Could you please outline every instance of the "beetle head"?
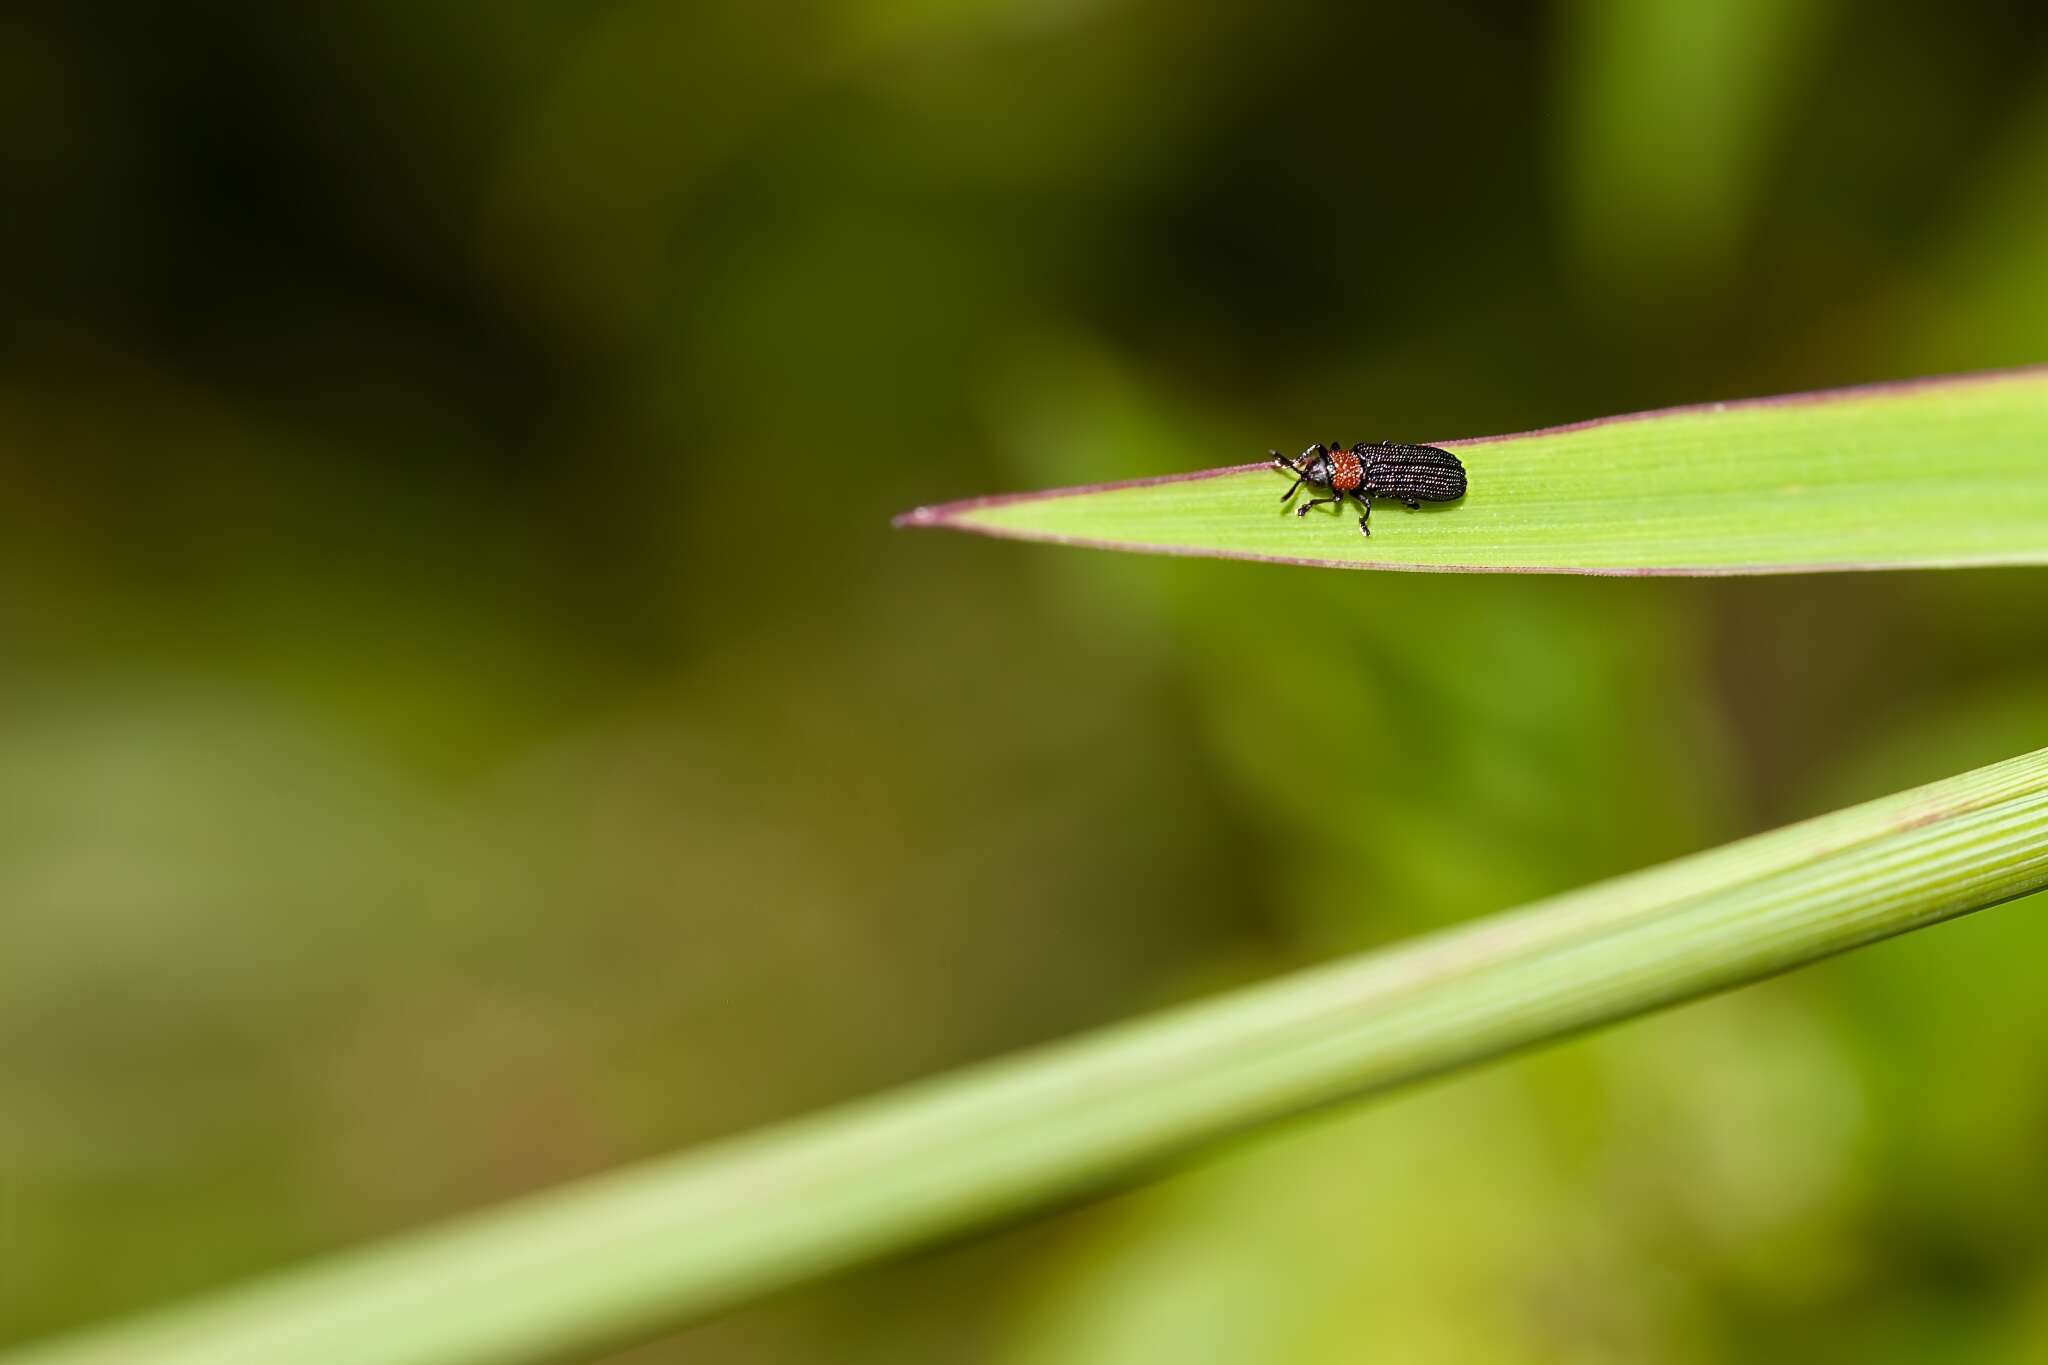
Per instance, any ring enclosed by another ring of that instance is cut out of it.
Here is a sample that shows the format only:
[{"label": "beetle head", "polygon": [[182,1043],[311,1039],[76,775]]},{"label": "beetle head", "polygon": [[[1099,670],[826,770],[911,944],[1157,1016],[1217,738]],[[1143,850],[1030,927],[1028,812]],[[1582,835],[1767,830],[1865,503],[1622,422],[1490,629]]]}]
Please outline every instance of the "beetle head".
[{"label": "beetle head", "polygon": [[1282,502],[1289,500],[1304,482],[1319,487],[1328,488],[1335,473],[1335,465],[1326,447],[1319,443],[1306,448],[1299,457],[1289,460],[1270,450],[1275,468],[1298,475],[1295,482],[1282,496]]},{"label": "beetle head", "polygon": [[1308,447],[1294,463],[1296,469],[1308,483],[1327,488],[1334,474],[1333,462],[1326,448],[1319,444]]}]

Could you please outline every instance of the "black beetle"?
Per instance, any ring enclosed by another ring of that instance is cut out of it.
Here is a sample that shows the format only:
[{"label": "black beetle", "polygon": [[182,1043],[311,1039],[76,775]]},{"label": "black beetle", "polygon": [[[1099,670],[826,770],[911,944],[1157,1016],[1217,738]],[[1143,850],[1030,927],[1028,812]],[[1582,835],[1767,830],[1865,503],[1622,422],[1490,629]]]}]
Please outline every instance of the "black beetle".
[{"label": "black beetle", "polygon": [[1369,520],[1374,496],[1400,499],[1411,510],[1424,501],[1453,501],[1466,495],[1466,471],[1456,456],[1437,447],[1384,442],[1361,442],[1347,450],[1334,443],[1310,445],[1296,460],[1288,461],[1276,451],[1269,451],[1275,468],[1297,476],[1281,501],[1291,499],[1303,483],[1330,491],[1332,496],[1312,499],[1295,509],[1298,516],[1323,503],[1341,503],[1346,496],[1356,497],[1365,512],[1358,523],[1363,534],[1370,536]]}]

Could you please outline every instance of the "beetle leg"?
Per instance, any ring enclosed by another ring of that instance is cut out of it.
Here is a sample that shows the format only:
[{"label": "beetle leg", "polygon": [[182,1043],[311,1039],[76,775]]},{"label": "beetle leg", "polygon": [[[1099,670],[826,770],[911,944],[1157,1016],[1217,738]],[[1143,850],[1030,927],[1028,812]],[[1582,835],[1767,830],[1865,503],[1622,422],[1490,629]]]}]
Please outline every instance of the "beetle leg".
[{"label": "beetle leg", "polygon": [[1404,500],[1404,505],[1410,510],[1415,510],[1419,509],[1419,502],[1415,500]]},{"label": "beetle leg", "polygon": [[1341,503],[1343,499],[1341,494],[1333,497],[1317,498],[1300,505],[1296,509],[1296,516],[1305,516],[1311,508],[1329,503]]},{"label": "beetle leg", "polygon": [[1360,517],[1359,524],[1362,534],[1368,537],[1370,536],[1369,519],[1372,506],[1372,500],[1369,495],[1358,498],[1364,514]]},{"label": "beetle leg", "polygon": [[1305,462],[1311,459],[1326,456],[1329,450],[1323,443],[1314,443],[1305,449],[1302,455],[1297,463]]}]

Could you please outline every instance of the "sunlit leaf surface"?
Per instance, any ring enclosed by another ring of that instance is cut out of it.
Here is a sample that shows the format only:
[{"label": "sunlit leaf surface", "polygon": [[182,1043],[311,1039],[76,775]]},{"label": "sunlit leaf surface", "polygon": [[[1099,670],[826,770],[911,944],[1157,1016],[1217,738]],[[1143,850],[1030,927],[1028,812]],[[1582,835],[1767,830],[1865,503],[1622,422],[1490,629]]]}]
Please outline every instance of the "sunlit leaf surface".
[{"label": "sunlit leaf surface", "polygon": [[[1371,538],[1360,535],[1356,509],[1318,508],[1299,518],[1281,500],[1286,478],[1264,463],[1148,480],[975,499],[918,509],[899,518],[898,525],[944,527],[998,536],[1132,551],[1254,559],[1329,567],[1610,574],[1729,574],[2048,563],[2048,366],[2026,369],[1686,407],[1603,419],[1515,435],[1436,441],[1468,466],[1470,492],[1461,501],[1409,510],[1389,499],[1376,500]],[[1342,439],[1410,439],[1405,433],[1359,432]]]}]

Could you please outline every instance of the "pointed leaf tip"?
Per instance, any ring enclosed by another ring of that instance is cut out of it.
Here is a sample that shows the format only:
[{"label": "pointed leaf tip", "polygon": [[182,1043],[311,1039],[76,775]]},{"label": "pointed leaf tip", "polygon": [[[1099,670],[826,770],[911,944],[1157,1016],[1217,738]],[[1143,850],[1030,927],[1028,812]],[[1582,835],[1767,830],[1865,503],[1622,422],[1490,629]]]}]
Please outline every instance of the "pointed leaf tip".
[{"label": "pointed leaf tip", "polygon": [[1371,539],[1358,535],[1355,516],[1294,516],[1272,500],[1266,462],[1087,486],[968,499],[913,509],[893,524],[1146,553],[1249,559],[1320,567],[1616,575],[1722,575],[2048,563],[2048,365],[1633,413],[1511,435],[1430,442],[1456,453],[1467,467],[1471,490],[1462,501],[1410,511],[1394,500],[1377,500]]}]

